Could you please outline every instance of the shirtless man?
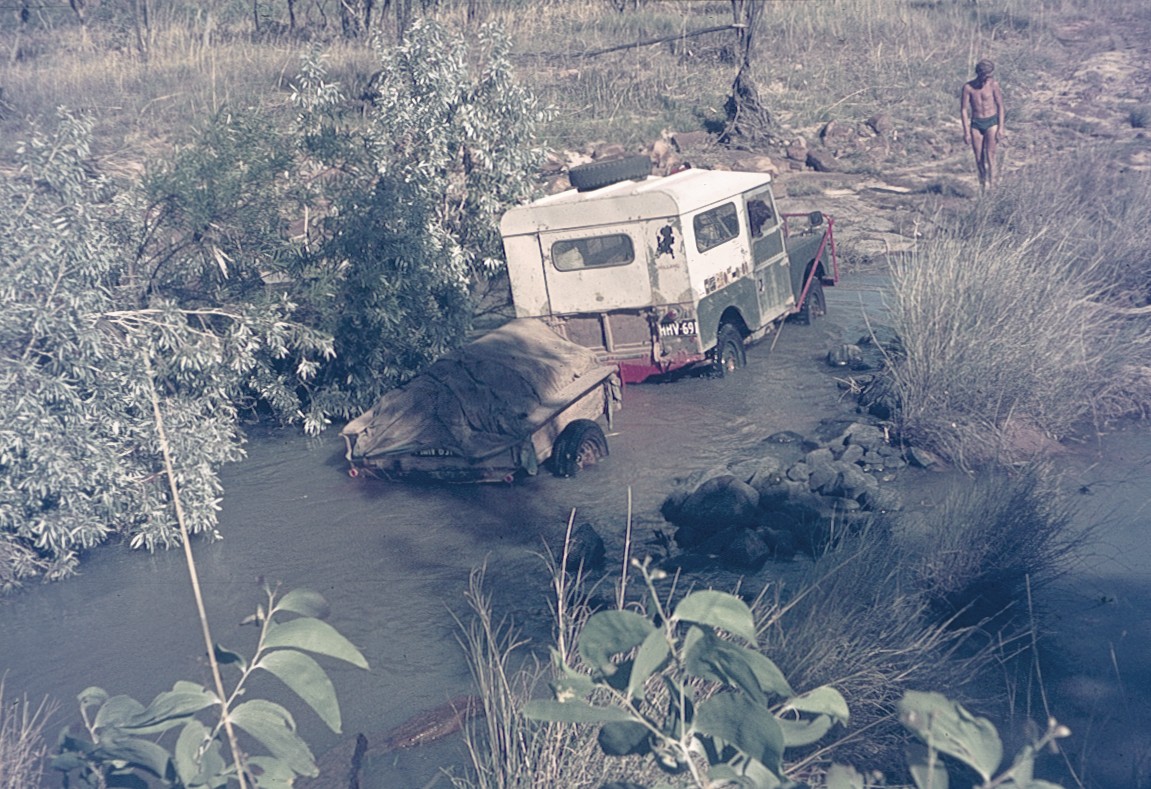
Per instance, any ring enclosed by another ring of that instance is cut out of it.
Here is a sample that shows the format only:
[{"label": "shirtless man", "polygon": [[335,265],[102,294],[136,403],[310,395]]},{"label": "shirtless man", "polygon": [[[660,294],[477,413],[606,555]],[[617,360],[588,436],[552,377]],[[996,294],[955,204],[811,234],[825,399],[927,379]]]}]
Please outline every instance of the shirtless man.
[{"label": "shirtless man", "polygon": [[1005,108],[999,84],[993,77],[994,65],[990,60],[982,60],[975,66],[976,78],[963,85],[961,93],[961,118],[965,141],[971,145],[976,161],[981,187],[993,187],[996,180],[996,148],[1004,133]]}]

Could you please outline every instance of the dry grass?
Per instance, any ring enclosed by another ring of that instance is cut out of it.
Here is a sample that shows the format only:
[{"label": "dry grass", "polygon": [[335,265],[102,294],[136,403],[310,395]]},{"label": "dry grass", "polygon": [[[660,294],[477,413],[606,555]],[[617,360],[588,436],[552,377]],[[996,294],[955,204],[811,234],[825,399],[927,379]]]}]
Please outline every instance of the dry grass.
[{"label": "dry grass", "polygon": [[13,701],[5,698],[5,679],[0,675],[0,789],[27,789],[41,785],[47,750],[47,744],[43,737],[45,727],[56,710],[56,704],[46,700],[35,706],[30,703],[26,696]]},{"label": "dry grass", "polygon": [[816,561],[789,600],[779,599],[759,605],[765,649],[797,689],[833,685],[843,693],[852,712],[852,725],[839,738],[807,756],[813,762],[839,761],[897,776],[903,773],[905,735],[892,712],[905,689],[935,689],[957,697],[992,657],[986,649],[965,649],[972,631],[933,618],[928,591],[914,579],[922,557],[893,537],[887,524],[874,523],[869,529],[843,541]]},{"label": "dry grass", "polygon": [[[529,647],[529,641],[518,635],[510,624],[494,620],[490,597],[483,589],[483,570],[473,572],[466,597],[473,615],[468,623],[461,623],[463,647],[469,663],[477,695],[482,699],[484,715],[466,726],[464,734],[469,760],[464,775],[453,777],[453,784],[460,789],[550,789],[557,786],[597,786],[642,775],[646,767],[638,758],[606,758],[597,743],[598,727],[526,720],[520,711],[528,699],[549,694],[548,682],[552,677],[552,667],[541,663]],[[558,647],[572,664],[576,663],[575,646],[579,631],[590,612],[578,591],[583,579],[570,577],[553,569],[559,604],[555,609]]]},{"label": "dry grass", "polygon": [[954,232],[918,248],[914,255],[893,261],[893,322],[907,353],[891,370],[902,407],[901,429],[912,443],[934,447],[962,466],[976,466],[991,460],[1019,461],[1052,450],[1056,441],[1086,424],[1100,426],[1117,417],[1146,413],[1151,401],[1151,316],[1137,309],[1148,299],[1144,262],[1151,245],[1146,226],[1150,218],[1145,179],[1134,178],[1125,197],[1112,177],[1088,177],[1094,170],[1085,164],[1078,179],[1069,172],[1023,171]]},{"label": "dry grass", "polygon": [[[286,108],[285,80],[293,77],[302,51],[319,43],[328,48],[332,72],[355,96],[376,67],[366,40],[342,40],[337,20],[316,12],[323,4],[301,3],[297,34],[289,36],[284,4],[261,3],[262,33],[254,36],[250,4],[222,1],[210,5],[175,1],[156,5],[141,47],[126,9],[106,3],[84,29],[66,9],[22,27],[7,18],[0,30],[0,84],[4,88],[0,127],[8,135],[18,132],[27,117],[48,117],[58,104],[96,112],[103,153],[142,159],[182,136],[185,129],[222,108]],[[1106,28],[1106,20],[1148,13],[1141,0],[1002,0],[990,5],[926,0],[829,0],[764,4],[760,41],[752,75],[782,137],[813,136],[828,119],[855,124],[881,112],[891,115],[901,139],[882,154],[893,157],[949,155],[956,144],[937,135],[941,124],[954,124],[955,91],[980,56],[996,58],[1012,86],[1030,85],[1048,68],[1060,24],[1069,21]],[[731,32],[686,37],[695,30],[731,23],[730,3],[711,0],[647,0],[619,11],[607,0],[490,0],[479,4],[511,31],[523,81],[556,110],[545,137],[549,146],[579,148],[598,138],[635,146],[652,141],[662,129],[695,130],[719,119],[736,70]],[[451,25],[467,25],[464,0],[441,0],[426,11]],[[389,38],[396,36],[394,12],[377,17],[376,31]],[[669,36],[674,40],[600,54],[600,50]]]}]

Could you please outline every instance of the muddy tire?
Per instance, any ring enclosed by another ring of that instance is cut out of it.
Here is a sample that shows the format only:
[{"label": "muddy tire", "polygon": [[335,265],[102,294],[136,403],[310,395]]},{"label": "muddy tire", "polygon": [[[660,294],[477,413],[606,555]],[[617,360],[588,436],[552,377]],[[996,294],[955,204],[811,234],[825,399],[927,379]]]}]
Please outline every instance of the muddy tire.
[{"label": "muddy tire", "polygon": [[651,174],[651,161],[647,156],[637,155],[616,159],[592,162],[569,169],[569,181],[574,188],[581,192],[594,190],[613,184],[628,180],[641,180]]},{"label": "muddy tire", "polygon": [[732,323],[725,323],[720,326],[713,354],[713,369],[716,377],[724,377],[731,374],[740,368],[746,366],[746,355],[741,332]]},{"label": "muddy tire", "polygon": [[823,284],[821,278],[817,276],[812,279],[805,301],[796,315],[797,322],[806,325],[812,324],[816,318],[826,316],[826,302]]},{"label": "muddy tire", "polygon": [[585,467],[596,464],[609,454],[606,438],[598,424],[591,420],[579,419],[569,423],[554,443],[551,463],[553,474],[562,477],[572,477]]}]

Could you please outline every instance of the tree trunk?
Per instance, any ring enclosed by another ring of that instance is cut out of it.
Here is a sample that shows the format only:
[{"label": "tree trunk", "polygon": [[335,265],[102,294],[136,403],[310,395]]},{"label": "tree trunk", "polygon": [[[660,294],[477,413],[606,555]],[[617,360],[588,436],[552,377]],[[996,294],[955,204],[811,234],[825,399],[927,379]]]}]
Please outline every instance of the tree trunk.
[{"label": "tree trunk", "polygon": [[737,27],[737,52],[739,59],[739,68],[725,105],[727,125],[721,138],[725,143],[741,140],[753,142],[770,138],[771,115],[760,101],[758,92],[751,75],[751,64],[754,59],[755,47],[762,6],[757,0],[732,0],[733,22]]}]

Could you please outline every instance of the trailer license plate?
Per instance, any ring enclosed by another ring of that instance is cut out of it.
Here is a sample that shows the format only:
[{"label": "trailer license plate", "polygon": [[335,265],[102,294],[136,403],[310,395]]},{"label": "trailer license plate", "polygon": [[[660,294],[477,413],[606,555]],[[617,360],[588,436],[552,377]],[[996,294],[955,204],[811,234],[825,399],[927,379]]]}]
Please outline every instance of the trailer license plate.
[{"label": "trailer license plate", "polygon": [[660,337],[685,336],[693,336],[698,334],[697,323],[695,320],[685,320],[660,325]]},{"label": "trailer license plate", "polygon": [[452,457],[456,456],[456,453],[447,449],[434,448],[436,449],[428,449],[418,450],[412,453],[414,455],[424,457]]}]

